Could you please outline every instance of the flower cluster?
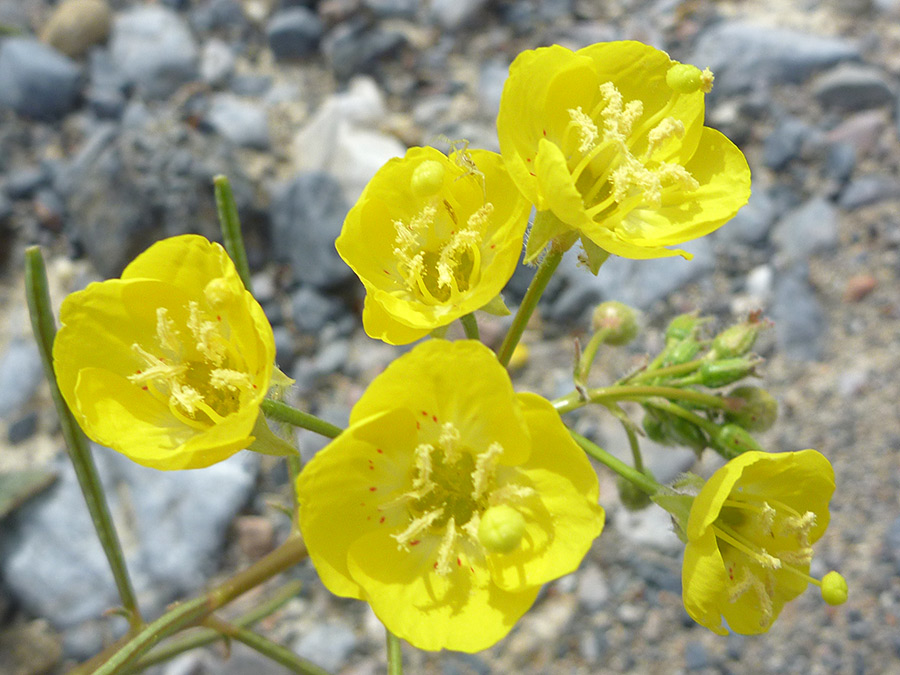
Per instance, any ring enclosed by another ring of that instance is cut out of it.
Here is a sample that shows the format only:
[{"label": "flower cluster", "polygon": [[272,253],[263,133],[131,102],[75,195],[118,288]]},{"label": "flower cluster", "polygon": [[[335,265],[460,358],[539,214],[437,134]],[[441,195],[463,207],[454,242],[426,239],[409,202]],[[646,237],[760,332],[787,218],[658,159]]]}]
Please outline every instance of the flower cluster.
[{"label": "flower cluster", "polygon": [[159,469],[203,468],[248,447],[254,440],[253,431],[259,416],[259,407],[270,386],[274,366],[275,348],[272,330],[259,304],[245,288],[224,248],[197,235],[186,235],[159,241],[128,265],[119,279],[96,282],[66,298],[61,309],[61,327],[53,346],[54,367],[62,395],[89,437],[124,454],[141,464]]},{"label": "flower cluster", "polygon": [[574,570],[603,528],[604,514],[598,503],[598,478],[549,403],[534,394],[514,394],[509,377],[492,352],[478,342],[430,340],[393,362],[368,388],[352,410],[349,428],[309,463],[298,480],[300,526],[321,579],[337,595],[366,600],[391,632],[423,649],[482,650],[502,638],[533,603],[542,584]]}]

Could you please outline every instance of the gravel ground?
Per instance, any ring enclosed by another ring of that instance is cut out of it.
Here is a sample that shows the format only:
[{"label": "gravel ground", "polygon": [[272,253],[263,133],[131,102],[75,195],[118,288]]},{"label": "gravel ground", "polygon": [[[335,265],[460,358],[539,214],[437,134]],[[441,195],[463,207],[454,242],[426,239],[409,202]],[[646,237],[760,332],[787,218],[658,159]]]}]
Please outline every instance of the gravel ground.
[{"label": "gravel ground", "polygon": [[[244,222],[257,293],[275,327],[281,367],[296,379],[295,403],[340,424],[368,381],[400,352],[367,339],[359,324],[360,291],[329,248],[345,212],[375,167],[407,145],[435,143],[443,135],[495,148],[493,120],[507,65],[519,50],[557,42],[575,47],[606,39],[641,39],[718,75],[706,118],[742,147],[754,173],[754,197],[734,222],[695,245],[692,263],[611,261],[596,280],[566,261],[525,337],[532,357],[515,376],[516,386],[552,397],[568,393],[574,337],[584,335],[589,309],[601,298],[627,299],[641,308],[646,332],[625,350],[603,352],[592,376],[597,385],[614,380],[658,348],[668,319],[696,308],[721,327],[760,307],[775,323],[757,347],[765,359],[762,382],[781,404],[779,422],[759,440],[768,450],[818,449],[834,463],[837,484],[830,527],[816,547],[814,574],[838,568],[850,583],[850,600],[840,608],[827,607],[812,589],[788,606],[767,635],[719,637],[692,623],[681,606],[681,546],[658,508],[632,514],[621,508],[611,475],[599,470],[607,526],[577,573],[549,584],[509,638],[477,655],[404,651],[410,673],[900,673],[900,331],[900,124],[900,4],[895,0],[722,1],[684,0],[461,0],[420,3],[397,0],[103,2],[113,26],[106,46],[87,45],[83,53],[48,32],[54,2],[0,0],[0,22],[23,30],[25,37],[0,37],[0,404],[0,470],[48,469],[60,474],[58,485],[2,521],[0,532],[0,673],[54,673],[97,650],[117,629],[98,615],[109,606],[103,569],[77,539],[70,550],[52,539],[48,523],[76,532],[63,518],[71,511],[61,441],[29,338],[22,298],[22,251],[33,243],[45,248],[55,301],[94,278],[114,275],[152,239],[185,231],[217,232],[209,180],[217,172],[231,176]],[[284,537],[289,523],[269,503],[288,496],[284,467],[266,458],[230,464],[206,486],[156,477],[157,507],[209,518],[211,536],[197,537],[187,516],[174,524],[167,543],[143,531],[140,516],[119,520],[148,605],[157,610],[250,563]],[[382,629],[365,604],[331,597],[307,563],[290,573],[304,582],[302,592],[259,629],[332,671],[356,675],[385,672]],[[158,675],[279,673],[284,670],[237,646],[227,661],[221,649],[197,650],[156,669]],[[583,410],[566,420],[616,454],[628,453],[624,436],[600,410]],[[696,464],[690,452],[648,446],[647,460],[661,479],[689,469],[708,474],[719,465],[712,456]],[[127,516],[150,477],[97,453]],[[141,30],[165,36],[165,48],[133,47]],[[484,318],[481,329],[488,342],[503,336],[504,321]],[[67,19],[99,31],[104,20],[100,10]],[[528,275],[519,272],[506,293],[513,305]],[[323,442],[303,433],[298,440],[309,458]],[[44,541],[53,546],[33,559],[21,557]],[[27,37],[42,34],[69,57]],[[90,598],[67,592],[97,582]],[[187,490],[210,499],[180,502]],[[13,83],[45,82],[20,93]],[[236,612],[259,599],[255,596],[235,602]]]}]

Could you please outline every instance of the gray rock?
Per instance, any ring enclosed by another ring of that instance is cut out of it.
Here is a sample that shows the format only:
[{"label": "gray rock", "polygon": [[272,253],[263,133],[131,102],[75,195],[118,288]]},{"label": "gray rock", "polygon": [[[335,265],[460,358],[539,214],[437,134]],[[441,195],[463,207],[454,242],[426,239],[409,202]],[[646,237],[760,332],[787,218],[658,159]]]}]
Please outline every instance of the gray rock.
[{"label": "gray rock", "polygon": [[297,654],[328,671],[337,671],[346,664],[347,659],[357,646],[357,639],[352,629],[343,623],[330,622],[318,624],[299,638],[292,647]]},{"label": "gray rock", "polygon": [[274,13],[266,28],[266,33],[269,46],[278,61],[304,58],[315,54],[324,32],[324,26],[316,13],[304,7],[295,7]]},{"label": "gray rock", "polygon": [[401,18],[410,19],[415,18],[418,9],[421,3],[417,0],[362,0],[363,5],[375,13],[378,18]]},{"label": "gray rock", "polygon": [[268,149],[270,144],[268,124],[268,116],[266,110],[258,103],[238,98],[228,93],[223,93],[213,97],[205,121],[220,135],[238,146],[262,150]]},{"label": "gray rock", "polygon": [[829,146],[826,154],[824,170],[823,172],[826,177],[834,179],[841,182],[848,180],[856,166],[857,160],[857,152],[852,144],[845,142],[838,142]]},{"label": "gray rock", "polygon": [[345,311],[344,303],[337,298],[321,293],[309,286],[303,286],[291,296],[291,301],[293,322],[297,329],[304,333],[316,335],[320,333],[327,323],[340,317]]},{"label": "gray rock", "polygon": [[89,81],[86,93],[86,99],[88,104],[98,117],[109,119],[118,119],[123,113],[127,104],[126,92],[128,88],[128,81],[120,70],[107,49],[94,49],[89,56]]},{"label": "gray rock", "polygon": [[701,68],[710,67],[716,76],[716,83],[712,91],[713,96],[729,95],[757,88],[766,89],[770,84],[803,82],[816,71],[842,61],[859,59],[859,48],[846,40],[808,34],[784,28],[775,28],[737,20],[723,22],[712,27],[700,36],[695,50],[689,61]]},{"label": "gray rock", "polygon": [[[258,456],[246,451],[201,471],[163,472],[143,467],[108,449],[92,445],[94,457],[124,549],[131,577],[146,616],[154,617],[174,598],[198,591],[216,569],[229,524],[252,493],[258,468]],[[0,539],[0,568],[10,590],[28,612],[45,617],[59,627],[69,627],[98,617],[107,609],[118,604],[118,596],[71,465],[66,460],[58,466],[59,478],[54,487],[18,511],[10,527],[5,526]]]},{"label": "gray rock", "polygon": [[429,7],[429,18],[441,28],[447,30],[454,31],[474,22],[479,12],[488,5],[488,0],[432,0]]},{"label": "gray rock", "polygon": [[331,288],[342,285],[353,273],[338,255],[333,244],[339,234],[348,209],[338,182],[324,173],[303,173],[279,188],[272,197],[270,214],[273,230],[273,257],[289,262],[297,278],[301,281],[319,288]]},{"label": "gray rock", "polygon": [[714,254],[712,246],[707,237],[688,243],[681,247],[695,256],[689,262],[679,256],[658,259],[648,262],[611,256],[601,268],[596,277],[578,264],[576,256],[571,252],[565,256],[557,273],[568,282],[567,287],[542,310],[549,319],[568,321],[576,320],[597,302],[608,299],[614,299],[639,309],[647,309],[656,302],[663,299],[686,284],[699,279],[714,268]]},{"label": "gray rock", "polygon": [[187,25],[177,13],[162,6],[147,5],[131,8],[120,13],[115,20],[110,40],[110,51],[113,59],[127,81],[135,86],[138,92],[147,99],[159,99],[168,97],[182,85],[195,79],[197,74],[198,47]]},{"label": "gray rock", "polygon": [[[209,134],[203,134],[166,117],[153,118],[138,108],[129,107],[123,115],[123,130],[111,125],[98,125],[69,165],[59,185],[67,201],[68,219],[66,225],[71,237],[82,245],[86,254],[103,277],[117,276],[130,260],[154,241],[165,236],[196,232],[213,239],[219,237],[212,180],[216,174],[226,174],[230,179],[240,215],[244,217],[252,205],[253,192],[230,145]],[[248,245],[248,255],[261,257],[261,252]]]},{"label": "gray rock", "polygon": [[763,148],[763,161],[767,167],[777,171],[786,167],[788,163],[799,157],[805,144],[815,133],[813,128],[803,121],[793,117],[789,117],[781,121],[766,139]]},{"label": "gray rock", "polygon": [[19,443],[33,436],[37,430],[38,422],[38,416],[35,412],[31,412],[15,420],[10,423],[7,432],[7,440],[12,445]]},{"label": "gray rock", "polygon": [[400,50],[407,42],[406,38],[402,33],[369,25],[360,21],[349,21],[336,26],[324,39],[322,49],[336,77],[340,80],[347,80],[357,74],[374,74],[378,72],[380,59],[390,57]]},{"label": "gray rock", "polygon": [[205,82],[214,87],[224,86],[232,75],[234,71],[235,61],[235,55],[230,46],[222,40],[213,38],[204,44],[201,51],[199,71],[201,77]]},{"label": "gray rock", "polygon": [[38,190],[49,185],[51,177],[49,172],[45,166],[40,166],[13,170],[9,171],[6,177],[5,192],[10,198],[15,200],[31,198]]},{"label": "gray rock", "polygon": [[821,360],[824,354],[827,331],[826,316],[814,290],[809,283],[805,266],[801,265],[776,278],[773,302],[770,315],[774,322],[774,332],[778,347],[787,357],[807,361]]},{"label": "gray rock", "polygon": [[695,640],[689,640],[685,646],[685,666],[688,671],[695,671],[702,670],[709,665],[709,658],[705,647],[703,643]]},{"label": "gray rock", "polygon": [[190,21],[196,32],[202,34],[214,31],[220,32],[225,31],[230,36],[238,37],[248,26],[247,18],[243,8],[241,0],[209,0],[203,3],[192,3]]},{"label": "gray rock", "polygon": [[43,29],[41,35],[41,40],[70,57],[76,58],[83,55],[93,46],[105,40],[110,30],[112,11],[106,0],[63,0],[54,9]]},{"label": "gray rock", "polygon": [[43,368],[37,346],[31,337],[17,337],[10,342],[0,359],[0,419],[7,419],[18,411],[34,395],[41,383],[43,376]]},{"label": "gray rock", "polygon": [[734,218],[709,236],[715,241],[722,242],[738,242],[751,245],[759,244],[765,241],[776,218],[776,212],[775,205],[765,188],[754,188],[747,204],[739,210]]},{"label": "gray rock", "polygon": [[884,557],[889,562],[893,562],[896,570],[896,574],[900,575],[900,516],[896,516],[888,527],[884,541]]},{"label": "gray rock", "polygon": [[502,91],[509,73],[509,63],[505,60],[492,59],[481,65],[479,76],[479,89],[478,94],[481,111],[487,116],[492,118],[496,117],[499,108]]},{"label": "gray rock", "polygon": [[845,111],[854,111],[895,103],[895,87],[881,70],[868,66],[847,63],[817,77],[812,86],[813,94],[823,105]]},{"label": "gray rock", "polygon": [[805,260],[811,255],[832,250],[838,245],[838,211],[829,201],[822,198],[813,198],[785,215],[775,226],[772,237],[776,245],[781,263]]},{"label": "gray rock", "polygon": [[846,210],[851,210],[879,202],[884,200],[897,198],[900,194],[900,182],[895,178],[882,175],[871,175],[860,177],[851,181],[841,193],[838,203],[840,207]]},{"label": "gray rock", "polygon": [[6,107],[25,117],[43,121],[57,121],[76,107],[81,87],[82,70],[74,61],[50,47],[31,38],[21,37],[8,37],[0,45],[0,107]]},{"label": "gray rock", "polygon": [[611,593],[605,576],[601,569],[595,565],[591,565],[580,571],[577,589],[578,601],[586,611],[593,613],[604,609],[610,597]]}]

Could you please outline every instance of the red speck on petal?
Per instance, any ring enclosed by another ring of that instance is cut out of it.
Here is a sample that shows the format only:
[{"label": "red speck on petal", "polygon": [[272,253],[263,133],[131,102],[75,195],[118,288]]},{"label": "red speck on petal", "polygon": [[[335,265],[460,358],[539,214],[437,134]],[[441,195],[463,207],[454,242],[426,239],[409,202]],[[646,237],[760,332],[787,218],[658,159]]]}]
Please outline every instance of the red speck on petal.
[{"label": "red speck on petal", "polygon": [[379,523],[384,523],[386,519],[384,516],[382,516],[379,521]]},{"label": "red speck on petal", "polygon": [[529,163],[533,160],[530,158],[526,158],[526,162],[530,162]]},{"label": "red speck on petal", "polygon": [[370,493],[371,492],[375,492],[377,489],[377,487],[373,486],[369,488]]},{"label": "red speck on petal", "polygon": [[383,272],[388,275],[391,273],[386,269],[383,269]]},{"label": "red speck on petal", "polygon": [[142,370],[138,369],[134,372],[137,374],[141,374],[142,372]]},{"label": "red speck on petal", "polygon": [[546,129],[544,129],[542,130],[543,136],[547,136],[547,132]]},{"label": "red speck on petal", "polygon": [[417,421],[416,424],[417,430],[419,430],[421,429],[421,425],[420,422]]},{"label": "red speck on petal", "polygon": [[378,454],[383,454],[383,450],[379,448],[379,449],[376,450]]},{"label": "red speck on petal", "polygon": [[433,567],[435,569],[437,569],[438,565],[438,563],[436,562],[434,562]]},{"label": "red speck on petal", "polygon": [[491,251],[492,250],[496,248],[496,244],[491,244],[490,247]]},{"label": "red speck on petal", "polygon": [[435,423],[439,420],[438,419],[436,415],[432,415],[432,419]]},{"label": "red speck on petal", "polygon": [[470,565],[470,572],[473,573],[474,573],[474,567],[471,567]]},{"label": "red speck on petal", "polygon": [[219,315],[217,315],[217,321],[221,321],[222,319],[223,318]]},{"label": "red speck on petal", "polygon": [[529,172],[530,175],[534,177],[536,177],[536,174],[533,172]]},{"label": "red speck on petal", "polygon": [[414,540],[409,543],[410,546],[414,546],[419,544],[422,542],[419,540]]},{"label": "red speck on petal", "polygon": [[253,389],[257,389],[258,388],[256,384],[252,384],[252,387]]},{"label": "red speck on petal", "polygon": [[427,417],[428,415],[427,411],[422,410],[421,413],[423,416]]},{"label": "red speck on petal", "polygon": [[457,561],[457,563],[461,568],[462,564],[461,560],[458,556]]},{"label": "red speck on petal", "polygon": [[146,386],[142,386],[142,390],[147,391],[149,391],[149,387],[145,385]]}]

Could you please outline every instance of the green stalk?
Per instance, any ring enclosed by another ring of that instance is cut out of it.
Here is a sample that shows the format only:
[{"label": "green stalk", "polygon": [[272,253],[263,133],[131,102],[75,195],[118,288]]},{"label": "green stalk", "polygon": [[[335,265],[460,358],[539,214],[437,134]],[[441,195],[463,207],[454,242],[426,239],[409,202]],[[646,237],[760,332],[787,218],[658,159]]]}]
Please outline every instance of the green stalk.
[{"label": "green stalk", "polygon": [[75,420],[60,392],[53,367],[52,350],[56,329],[49,293],[45,266],[39,247],[31,247],[26,250],[25,263],[26,294],[33,332],[38,346],[45,375],[49,383],[51,394],[61,425],[67,448],[98,537],[107,559],[132,631],[136,631],[144,625],[136,597],[128,572],[125,559],[102,486],[86,437]]},{"label": "green stalk", "polygon": [[336,438],[344,430],[310,414],[296,409],[284,403],[267,399],[262,402],[261,407],[265,415],[272,419],[306,429],[330,438]]},{"label": "green stalk", "polygon": [[513,352],[521,338],[526,326],[551,278],[562,259],[565,249],[557,245],[554,240],[532,279],[520,306],[506,335],[497,353],[498,360],[504,366],[508,365]]},{"label": "green stalk", "polygon": [[252,293],[252,288],[249,267],[236,205],[228,178],[223,175],[218,175],[213,178],[216,205],[225,248],[234,263],[238,273],[246,289]]},{"label": "green stalk", "polygon": [[703,361],[699,359],[688,362],[674,365],[653,370],[646,370],[640,371],[620,380],[617,384],[635,384],[642,381],[673,377],[692,373],[700,367]]},{"label": "green stalk", "polygon": [[116,675],[122,672],[142,654],[163,639],[186,627],[198,624],[210,615],[245,592],[257,586],[306,558],[307,551],[301,537],[293,534],[282,545],[246,569],[236,574],[217,587],[197,598],[177,605],[129,639],[123,644],[119,642],[71,672],[70,675]]},{"label": "green stalk", "polygon": [[480,335],[476,319],[474,313],[469,313],[459,318],[463,326],[467,339],[480,340]]},{"label": "green stalk", "polygon": [[608,452],[576,432],[570,430],[570,434],[578,445],[589,455],[634,484],[640,489],[652,496],[662,489],[662,485],[645,474],[626,464]]},{"label": "green stalk", "polygon": [[684,400],[694,402],[704,406],[721,409],[729,409],[729,403],[720,396],[692,390],[673,387],[646,385],[615,385],[587,390],[587,401],[576,391],[552,401],[553,405],[560,414],[580,408],[588,402],[602,403],[607,400],[634,400],[641,401],[646,398],[659,397],[667,399]]},{"label": "green stalk", "polygon": [[387,653],[388,675],[403,675],[402,654],[401,641],[391,631],[386,628],[386,639]]},{"label": "green stalk", "polygon": [[[214,642],[222,639],[222,634],[210,628],[203,628],[151,651],[137,661],[133,667],[126,669],[125,673],[135,673],[153,665],[164,662],[182,653]],[[247,627],[274,613],[299,593],[302,585],[300,581],[293,581],[286,584],[273,595],[269,600],[243,615],[234,621],[234,625],[241,627]]]},{"label": "green stalk", "polygon": [[222,620],[210,615],[203,623],[228,638],[234,639],[248,646],[274,661],[286,667],[289,671],[303,675],[330,675],[327,671],[300,657],[292,651],[247,628],[241,627]]},{"label": "green stalk", "polygon": [[601,329],[594,333],[584,349],[577,365],[574,380],[581,385],[585,383],[588,377],[598,350],[600,346],[604,341],[609,333],[609,329]]}]

